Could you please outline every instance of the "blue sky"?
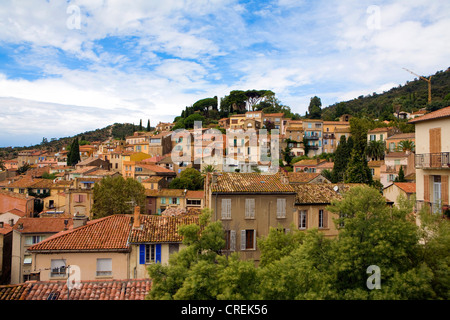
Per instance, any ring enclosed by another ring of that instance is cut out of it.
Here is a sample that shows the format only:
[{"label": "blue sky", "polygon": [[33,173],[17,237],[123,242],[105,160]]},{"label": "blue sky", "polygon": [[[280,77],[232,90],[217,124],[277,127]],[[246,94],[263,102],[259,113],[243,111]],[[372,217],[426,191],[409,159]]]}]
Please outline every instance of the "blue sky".
[{"label": "blue sky", "polygon": [[43,137],[50,139],[68,136],[106,126],[115,122],[146,122],[148,118],[154,126],[160,121],[172,121],[184,108],[202,98],[227,95],[231,90],[266,89],[274,91],[279,99],[295,113],[305,114],[311,97],[318,95],[325,106],[375,92],[380,93],[414,78],[403,67],[422,75],[429,75],[449,67],[450,45],[450,3],[446,1],[405,0],[401,1],[322,1],[282,0],[266,1],[208,0],[123,1],[89,0],[55,1],[34,0],[4,1],[0,5],[0,146],[27,146],[41,142]]}]

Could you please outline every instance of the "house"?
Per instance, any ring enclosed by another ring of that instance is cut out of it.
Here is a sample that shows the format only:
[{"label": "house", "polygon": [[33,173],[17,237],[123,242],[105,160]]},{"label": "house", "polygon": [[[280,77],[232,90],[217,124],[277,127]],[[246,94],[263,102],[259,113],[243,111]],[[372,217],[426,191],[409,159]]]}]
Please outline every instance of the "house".
[{"label": "house", "polygon": [[395,182],[383,189],[383,196],[394,203],[394,205],[398,206],[398,198],[401,194],[405,199],[410,200],[415,196],[416,192],[416,184],[412,182]]},{"label": "house", "polygon": [[172,132],[168,131],[163,131],[155,135],[149,137],[149,144],[148,142],[149,149],[148,154],[152,156],[160,156],[164,155],[168,153],[172,150]]},{"label": "house", "polygon": [[368,166],[371,172],[373,180],[377,180],[380,181],[381,179],[381,168],[383,167],[384,170],[385,166],[384,160],[374,160],[368,162]]},{"label": "house", "polygon": [[433,212],[439,212],[445,207],[449,205],[450,191],[449,185],[450,167],[450,134],[450,107],[446,107],[413,119],[408,122],[415,125],[415,137],[416,143],[415,158],[416,180],[416,187],[417,209],[419,210],[426,205]]},{"label": "house", "polygon": [[185,246],[182,243],[182,236],[179,235],[178,228],[183,225],[198,224],[198,215],[187,214],[176,216],[166,216],[144,215],[136,216],[136,210],[135,213],[134,222],[128,238],[130,249],[129,269],[132,274],[129,278],[149,278],[147,268],[149,264],[160,263],[167,266],[171,254],[177,252]]},{"label": "house", "polygon": [[186,207],[187,209],[191,208],[195,208],[202,209],[204,206],[204,191],[202,190],[194,191],[189,189],[186,193],[185,197],[186,201]]},{"label": "house", "polygon": [[175,123],[171,123],[169,122],[165,123],[163,122],[159,122],[159,123],[156,127],[156,131],[158,132],[167,131],[171,131],[172,129],[175,125]]},{"label": "house", "polygon": [[219,119],[218,122],[219,127],[226,130],[230,128],[230,118],[221,118],[223,119]]},{"label": "house", "polygon": [[141,182],[145,189],[155,190],[159,190],[163,188],[168,188],[169,184],[169,182],[161,176],[152,176],[142,181]]},{"label": "house", "polygon": [[322,147],[323,121],[316,119],[305,119],[303,122],[304,136],[307,142],[308,147],[309,151],[307,155],[308,156],[320,155],[323,151]]},{"label": "house", "polygon": [[[334,153],[337,147],[338,143],[336,132],[337,134],[337,129],[350,130],[350,126],[349,122],[345,121],[323,121],[323,134],[322,138],[323,142],[323,153]],[[340,135],[339,138],[340,140]]]},{"label": "house", "polygon": [[40,281],[59,280],[67,279],[66,269],[71,267],[75,272],[79,272],[79,280],[129,279],[130,270],[128,268],[129,251],[128,239],[132,223],[132,215],[122,215],[118,214],[90,221],[84,216],[78,216],[73,218],[73,225],[50,237],[28,248],[28,252],[32,255],[32,263],[30,272],[34,274],[35,279]]},{"label": "house", "polygon": [[99,158],[90,157],[77,163],[75,166],[76,169],[88,167],[93,167],[100,168],[105,170],[109,170],[111,166],[109,161],[103,160]]},{"label": "house", "polygon": [[146,205],[144,209],[143,208],[143,213],[151,215],[159,215],[165,210],[172,207],[179,208],[186,208],[186,196],[187,190],[183,189],[176,189],[163,188],[159,189],[145,189],[146,201]]},{"label": "house", "polygon": [[384,165],[381,166],[380,171],[380,181],[385,188],[392,183],[398,176],[400,168],[401,166],[405,176],[408,175],[414,171],[414,153],[408,152],[391,152],[386,154],[384,161]]},{"label": "house", "polygon": [[5,212],[0,212],[0,223],[4,223],[2,224],[7,225],[13,226],[20,218],[25,217],[28,215],[24,212],[20,210],[16,209],[12,209]]},{"label": "house", "polygon": [[260,250],[255,239],[268,235],[271,227],[289,229],[293,219],[293,211],[296,192],[288,182],[287,177],[280,173],[272,174],[248,173],[209,173],[205,179],[205,207],[212,210],[212,221],[221,221],[226,235],[226,245],[223,253],[239,252],[241,259],[251,259],[258,263],[260,259]]},{"label": "house", "polygon": [[351,188],[359,184],[335,184],[327,183],[325,184],[292,184],[292,187],[296,190],[295,204],[294,225],[300,230],[305,231],[313,228],[317,228],[321,232],[328,237],[335,237],[338,233],[338,229],[335,225],[333,219],[340,218],[326,209],[328,205],[330,205],[333,200],[338,200],[342,199],[343,194]]},{"label": "house", "polygon": [[[391,136],[386,139],[386,146],[389,152],[397,152],[401,151],[403,152],[407,150],[401,150],[401,142],[404,141],[410,141],[414,143],[415,143],[415,133],[399,133]],[[413,149],[408,151],[414,151],[414,147]]]},{"label": "house", "polygon": [[145,163],[146,162],[139,162],[133,163],[129,162],[133,172],[132,178],[137,180],[137,181],[141,182],[151,177],[157,176],[162,177],[169,183],[176,177],[176,173],[172,170],[163,167],[158,165]]},{"label": "house", "polygon": [[34,262],[30,251],[29,250],[32,245],[40,242],[54,234],[67,229],[72,225],[72,219],[60,218],[34,218],[24,217],[19,219],[13,227],[12,246],[11,271],[11,283],[16,284],[30,280],[31,275],[34,270],[32,266]]},{"label": "house", "polygon": [[0,286],[0,300],[145,300],[145,298],[151,290],[151,279],[126,279],[124,280],[83,280],[78,282],[68,291],[67,281],[38,281],[34,280],[15,285],[10,285]]},{"label": "house", "polygon": [[284,132],[284,124],[283,120],[284,116],[284,113],[268,113],[266,114],[262,114],[263,122],[262,126],[266,127],[266,123],[269,122],[270,122],[274,125],[274,129],[278,129],[280,133]]}]

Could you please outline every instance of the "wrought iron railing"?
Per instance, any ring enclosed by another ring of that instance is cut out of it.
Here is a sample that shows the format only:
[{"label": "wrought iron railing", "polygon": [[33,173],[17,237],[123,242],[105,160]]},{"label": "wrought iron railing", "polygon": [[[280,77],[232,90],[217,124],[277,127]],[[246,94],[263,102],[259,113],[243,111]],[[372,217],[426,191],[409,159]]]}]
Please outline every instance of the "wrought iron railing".
[{"label": "wrought iron railing", "polygon": [[415,157],[415,168],[418,169],[437,168],[435,169],[450,168],[450,152],[442,152],[440,153],[436,153],[416,154]]}]

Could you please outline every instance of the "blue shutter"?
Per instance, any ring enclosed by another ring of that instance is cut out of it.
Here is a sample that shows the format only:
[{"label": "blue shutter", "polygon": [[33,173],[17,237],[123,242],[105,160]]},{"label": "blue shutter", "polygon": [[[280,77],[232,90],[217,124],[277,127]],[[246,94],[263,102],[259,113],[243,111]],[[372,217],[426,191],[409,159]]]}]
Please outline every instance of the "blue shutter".
[{"label": "blue shutter", "polygon": [[176,204],[178,204],[179,206],[180,202],[180,201],[178,197],[176,199]]},{"label": "blue shutter", "polygon": [[145,244],[140,244],[139,247],[139,263],[141,264],[145,264]]},{"label": "blue shutter", "polygon": [[155,262],[158,263],[158,262],[161,263],[161,244],[155,244]]}]

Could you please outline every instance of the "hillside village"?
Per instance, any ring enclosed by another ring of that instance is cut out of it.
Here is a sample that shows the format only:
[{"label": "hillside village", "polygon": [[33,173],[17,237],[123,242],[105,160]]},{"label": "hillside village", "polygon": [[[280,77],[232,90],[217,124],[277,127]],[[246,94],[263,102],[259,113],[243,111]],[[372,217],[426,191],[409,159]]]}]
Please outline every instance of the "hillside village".
[{"label": "hillside village", "polygon": [[[55,152],[36,149],[19,151],[17,158],[2,161],[0,178],[0,299],[66,299],[70,294],[72,299],[144,299],[152,286],[147,266],[155,263],[168,264],[170,255],[186,246],[178,232],[179,226],[198,222],[203,209],[211,209],[211,221],[222,221],[226,244],[221,253],[239,252],[242,259],[259,263],[262,255],[256,239],[269,235],[271,228],[281,227],[287,232],[293,227],[304,232],[315,228],[327,237],[334,238],[340,233],[334,222],[336,215],[326,209],[333,201],[341,199],[348,190],[364,183],[333,175],[337,168],[339,145],[355,138],[354,117],[346,113],[336,121],[285,118],[284,113],[265,113],[261,111],[248,111],[218,120],[220,131],[203,128],[174,131],[175,123],[158,123],[153,131],[142,130],[122,139],[108,139],[78,146],[79,160],[71,164],[71,151],[64,148]],[[450,106],[431,112],[424,110],[398,115],[415,128],[415,132],[403,132],[388,122],[362,133],[367,146],[363,161],[370,172],[370,181],[383,195],[388,206],[397,206],[399,195],[415,200],[414,213],[426,206],[433,212],[449,213],[450,143],[444,138],[450,136]],[[94,214],[95,190],[105,180],[120,177],[137,181],[145,190],[145,201],[139,205],[131,203],[127,212],[99,217]],[[71,269],[79,268],[81,285],[70,293],[65,285]],[[201,175],[202,186],[189,188],[180,183],[183,173]],[[269,122],[274,131],[261,132]]]}]

